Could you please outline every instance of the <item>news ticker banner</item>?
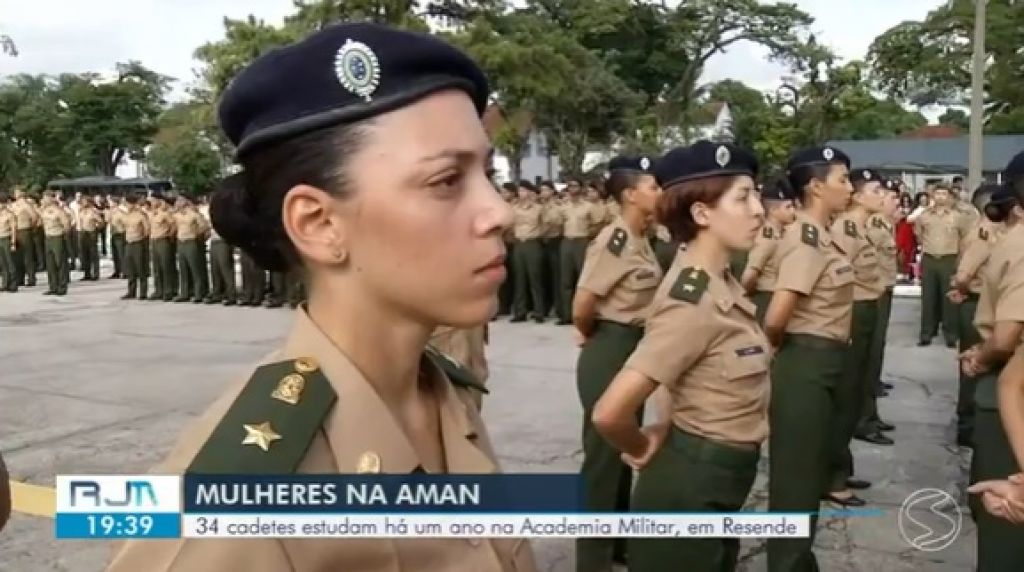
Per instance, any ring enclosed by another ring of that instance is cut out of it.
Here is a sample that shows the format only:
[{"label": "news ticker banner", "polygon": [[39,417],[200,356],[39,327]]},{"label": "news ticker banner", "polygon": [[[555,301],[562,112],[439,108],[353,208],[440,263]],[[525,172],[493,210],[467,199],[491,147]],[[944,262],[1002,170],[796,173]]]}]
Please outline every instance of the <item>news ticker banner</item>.
[{"label": "news ticker banner", "polygon": [[573,474],[484,475],[416,475],[161,476],[147,475],[86,475],[58,476],[55,534],[58,539],[169,538],[476,538],[504,537],[559,538],[652,537],[736,538],[809,537],[810,514],[728,513],[592,513],[584,511],[580,476]]}]

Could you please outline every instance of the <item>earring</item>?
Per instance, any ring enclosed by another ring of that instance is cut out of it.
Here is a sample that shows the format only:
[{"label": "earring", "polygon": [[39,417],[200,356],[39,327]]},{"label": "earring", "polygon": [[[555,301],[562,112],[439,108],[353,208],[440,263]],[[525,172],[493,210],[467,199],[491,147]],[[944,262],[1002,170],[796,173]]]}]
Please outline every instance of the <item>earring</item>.
[{"label": "earring", "polygon": [[332,256],[336,261],[340,263],[344,262],[347,257],[347,253],[343,250],[335,248],[331,251]]}]

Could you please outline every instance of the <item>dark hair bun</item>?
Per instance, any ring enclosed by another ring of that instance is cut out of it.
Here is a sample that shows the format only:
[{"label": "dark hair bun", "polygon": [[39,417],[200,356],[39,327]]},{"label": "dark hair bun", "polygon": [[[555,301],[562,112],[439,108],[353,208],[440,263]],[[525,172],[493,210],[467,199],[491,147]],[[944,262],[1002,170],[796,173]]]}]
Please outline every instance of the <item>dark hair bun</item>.
[{"label": "dark hair bun", "polygon": [[279,242],[278,234],[273,227],[260,220],[255,214],[254,206],[245,186],[243,173],[237,173],[222,180],[210,198],[209,212],[212,226],[226,242],[241,249],[253,259],[260,267],[270,271],[286,271],[288,266],[286,259],[276,246]]}]

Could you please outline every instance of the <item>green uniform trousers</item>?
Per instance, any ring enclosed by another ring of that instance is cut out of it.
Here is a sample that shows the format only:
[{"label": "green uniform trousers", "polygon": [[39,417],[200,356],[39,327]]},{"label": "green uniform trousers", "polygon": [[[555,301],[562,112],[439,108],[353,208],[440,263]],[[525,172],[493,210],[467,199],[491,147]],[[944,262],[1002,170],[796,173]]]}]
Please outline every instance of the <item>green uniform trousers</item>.
[{"label": "green uniform trousers", "polygon": [[287,278],[284,272],[271,271],[269,274],[269,284],[270,288],[265,305],[272,308],[281,307],[285,302],[287,291]]},{"label": "green uniform trousers", "polygon": [[750,297],[755,306],[756,312],[756,318],[759,324],[763,326],[766,313],[772,297],[772,292],[768,291],[756,290]]},{"label": "green uniform trousers", "polygon": [[515,242],[505,242],[506,254],[504,265],[506,272],[506,277],[498,291],[498,308],[497,315],[507,315],[511,314],[513,301],[514,289],[514,256]]},{"label": "green uniform trousers", "polygon": [[576,287],[581,274],[586,255],[586,250],[590,239],[583,238],[562,238],[560,250],[560,270],[559,275],[561,291],[561,298],[562,308],[560,312],[560,318],[571,319],[572,313],[572,306]]},{"label": "green uniform trousers", "polygon": [[867,374],[860,418],[857,429],[861,433],[874,433],[879,431],[878,423],[880,419],[878,413],[876,391],[881,385],[881,375],[883,369],[887,336],[891,313],[893,290],[889,287],[878,300],[877,320],[872,338],[871,346],[867,363]]},{"label": "green uniform trousers", "polygon": [[16,261],[18,265],[19,271],[17,278],[19,285],[23,284],[27,286],[36,286],[37,258],[42,260],[43,254],[41,249],[37,249],[37,244],[35,240],[36,233],[34,229],[17,229],[17,240],[18,248],[16,252],[17,256]]},{"label": "green uniform trousers", "polygon": [[210,299],[214,301],[229,300],[234,303],[237,299],[234,254],[234,248],[224,240],[214,239],[211,242],[210,255],[211,253],[210,264],[211,287]]},{"label": "green uniform trousers", "polygon": [[[860,300],[853,303],[851,330],[851,342],[848,347],[847,365],[841,382],[836,389],[833,418],[832,447],[832,477],[829,492],[846,491],[846,480],[854,474],[853,460],[849,445],[861,419],[869,372],[868,363],[878,318],[878,300]],[[873,395],[874,385],[870,383],[870,390]]]},{"label": "green uniform trousers", "polygon": [[153,299],[171,300],[177,292],[177,279],[172,248],[173,239],[167,238],[151,239],[151,259],[154,290]]},{"label": "green uniform trousers", "polygon": [[771,367],[769,487],[769,512],[812,512],[810,538],[769,539],[767,543],[768,571],[773,572],[801,572],[818,570],[816,559],[812,550],[820,500],[828,484],[831,466],[830,432],[833,426],[835,394],[842,382],[849,349],[848,344],[826,338],[804,334],[787,334]]},{"label": "green uniform trousers", "polygon": [[87,279],[99,279],[99,251],[96,231],[78,231],[79,247],[79,255],[84,275]]},{"label": "green uniform trousers", "polygon": [[114,275],[120,277],[124,277],[125,273],[125,254],[126,244],[125,233],[112,233],[110,238],[111,256],[114,268]]},{"label": "green uniform trousers", "polygon": [[738,280],[740,280],[747,264],[749,255],[749,251],[745,250],[733,250],[730,256],[729,269],[731,274]]},{"label": "green uniform trousers", "polygon": [[[621,461],[620,452],[604,440],[591,423],[591,415],[598,400],[621,369],[643,336],[642,328],[606,321],[598,321],[594,332],[580,351],[577,364],[577,388],[583,411],[582,436],[584,458],[581,467],[581,475],[584,485],[586,510],[601,512],[628,512],[633,469]],[[576,540],[576,571],[581,572],[610,572],[614,553],[623,554],[626,545],[623,539],[589,538]],[[642,421],[642,410],[637,412],[638,422]]]},{"label": "green uniform trousers", "polygon": [[681,244],[675,241],[666,241],[656,238],[652,239],[652,247],[659,265],[662,269],[663,273],[667,273]]},{"label": "green uniform trousers", "polygon": [[68,239],[66,252],[69,260],[70,269],[78,269],[78,262],[80,261],[79,238],[79,232],[74,229],[68,231],[67,236]]},{"label": "green uniform trousers", "polygon": [[544,317],[544,251],[540,239],[528,239],[517,242],[514,251],[514,288],[512,313],[514,318],[525,318],[528,312],[532,311],[534,317]]},{"label": "green uniform trousers", "polygon": [[[974,450],[971,463],[970,474],[972,483],[989,479],[1001,479],[1021,471],[1009,443],[1001,422],[998,406],[997,389],[997,379],[1002,370],[995,370],[977,378],[975,401]],[[977,495],[971,495],[970,506],[977,528],[977,572],[1018,572],[1024,569],[1024,527],[1011,524],[986,512]]]},{"label": "green uniform trousers", "polygon": [[[745,449],[705,439],[673,427],[664,445],[648,465],[640,472],[632,500],[632,509],[637,512],[687,512],[700,513],[735,512],[741,510],[756,477],[759,452],[756,448]],[[729,572],[735,570],[740,549],[740,539],[696,538],[662,539],[645,538],[630,538],[628,542],[629,572]]]},{"label": "green uniform trousers", "polygon": [[148,286],[149,260],[149,243],[144,239],[139,241],[130,243],[126,242],[125,249],[125,275],[128,281],[128,287],[127,296],[132,297],[146,298]]},{"label": "green uniform trousers", "polygon": [[543,307],[545,317],[554,311],[560,320],[568,320],[568,316],[564,314],[564,305],[562,299],[562,292],[560,276],[561,254],[561,248],[562,237],[541,238],[544,261],[543,280],[545,295]]},{"label": "green uniform trousers", "polygon": [[242,298],[240,304],[256,306],[263,302],[266,285],[266,271],[261,267],[249,256],[243,252],[241,256],[242,276],[243,287],[242,288]]},{"label": "green uniform trousers", "polygon": [[[969,441],[973,432],[975,415],[974,396],[976,383],[974,378],[966,376],[961,370],[959,374],[959,388],[956,408],[957,420],[957,433],[961,440]],[[959,318],[960,334],[959,339],[960,351],[965,351],[983,340],[974,326],[974,318],[979,298],[978,294],[971,293],[959,307]]]},{"label": "green uniform trousers", "polygon": [[204,300],[208,294],[206,274],[206,265],[201,252],[204,246],[199,239],[178,240],[177,253],[177,262],[179,279],[178,294],[178,299]]},{"label": "green uniform trousers", "polygon": [[62,234],[58,236],[47,236],[45,243],[45,260],[48,284],[48,291],[59,294],[65,294],[67,291],[68,283],[67,278],[68,258],[65,249],[65,238]]},{"label": "green uniform trousers", "polygon": [[41,272],[45,270],[45,234],[43,229],[41,226],[33,229],[31,238],[32,238],[34,244],[35,262],[35,272]]},{"label": "green uniform trousers", "polygon": [[945,295],[951,287],[951,277],[956,273],[957,255],[948,255],[940,257],[924,254],[922,260],[921,318],[920,339],[924,341],[930,340],[937,335],[940,320],[941,321],[944,338],[948,344],[956,341],[958,332],[957,319],[957,308]]},{"label": "green uniform trousers", "polygon": [[0,278],[2,278],[2,289],[9,292],[16,292],[20,284],[15,259],[17,255],[17,251],[12,251],[12,237],[0,237]]}]

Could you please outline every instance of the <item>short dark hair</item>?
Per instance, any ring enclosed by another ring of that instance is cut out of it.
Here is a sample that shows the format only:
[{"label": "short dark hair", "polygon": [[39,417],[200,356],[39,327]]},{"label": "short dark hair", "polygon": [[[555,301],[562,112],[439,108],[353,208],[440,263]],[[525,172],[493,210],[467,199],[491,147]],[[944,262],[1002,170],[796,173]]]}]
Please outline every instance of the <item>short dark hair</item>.
[{"label": "short dark hair", "polygon": [[697,236],[701,228],[694,220],[690,210],[694,203],[700,202],[712,207],[716,206],[723,195],[735,183],[736,175],[726,175],[690,180],[675,184],[663,190],[656,204],[656,219],[667,228],[673,239],[682,242],[689,242]]},{"label": "short dark hair", "polygon": [[816,179],[823,182],[827,180],[831,168],[833,164],[812,164],[799,166],[791,170],[788,175],[788,180],[799,200],[804,201],[806,198],[806,187],[811,181]]},{"label": "short dark hair", "polygon": [[642,173],[625,171],[613,171],[604,184],[604,196],[613,198],[617,203],[622,204],[622,194],[626,189],[636,188],[639,183]]}]

